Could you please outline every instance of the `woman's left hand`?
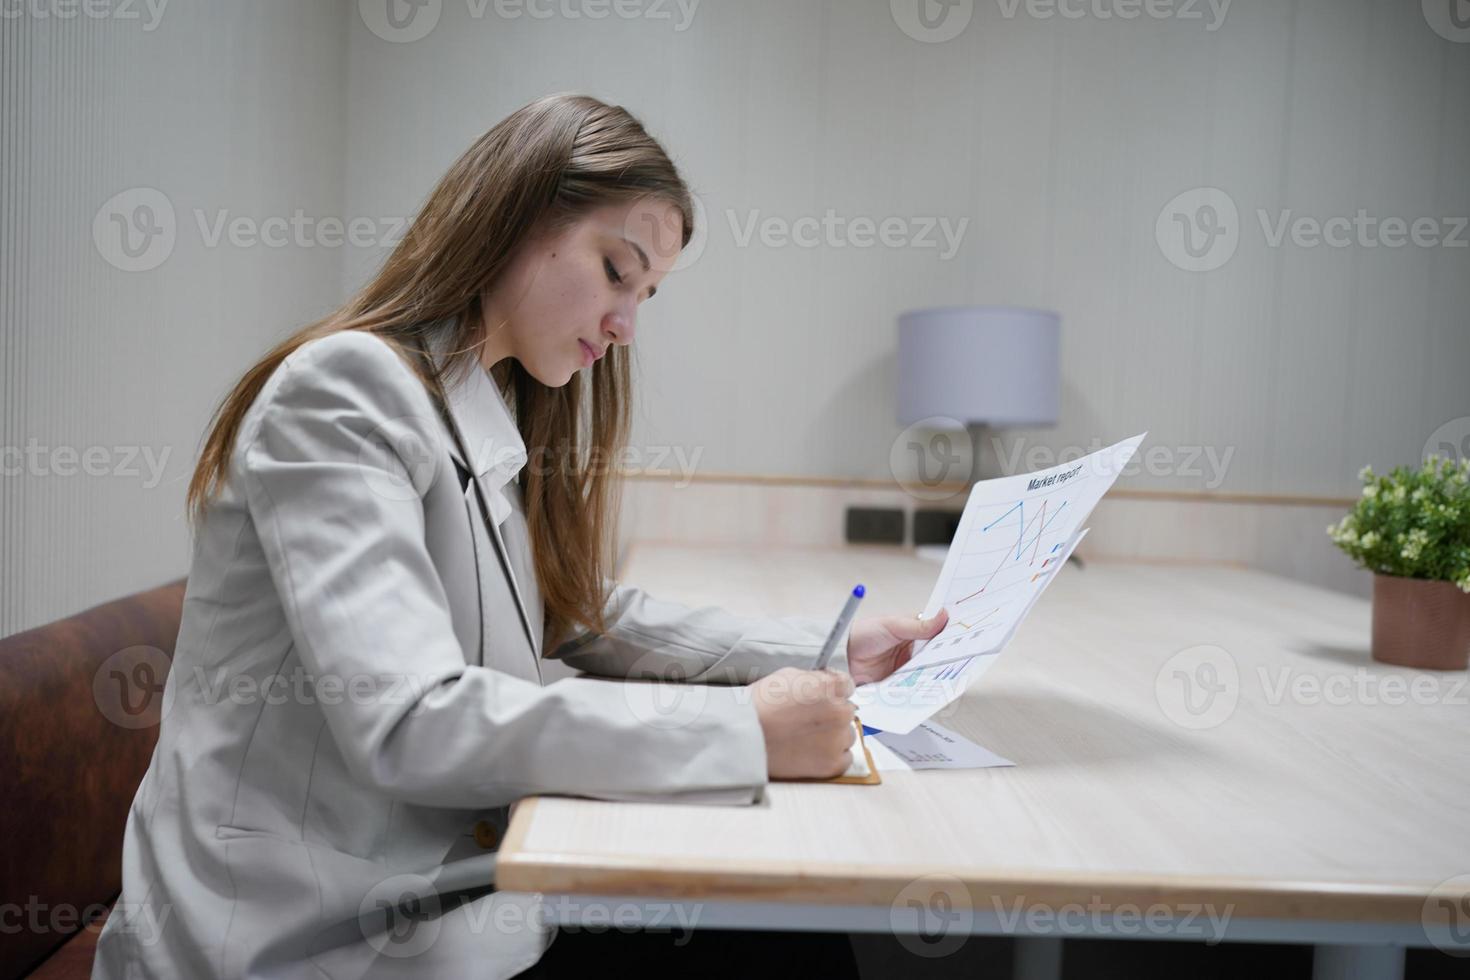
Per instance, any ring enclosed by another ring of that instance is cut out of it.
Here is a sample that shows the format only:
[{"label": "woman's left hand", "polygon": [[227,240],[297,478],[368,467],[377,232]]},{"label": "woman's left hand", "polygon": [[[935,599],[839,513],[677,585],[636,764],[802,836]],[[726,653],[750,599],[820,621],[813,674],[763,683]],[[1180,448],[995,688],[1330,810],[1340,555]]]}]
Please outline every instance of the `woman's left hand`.
[{"label": "woman's left hand", "polygon": [[848,672],[855,683],[861,684],[884,679],[911,659],[915,639],[931,639],[947,625],[947,611],[942,609],[930,620],[922,620],[918,617],[884,616],[854,620],[849,633],[847,649]]}]

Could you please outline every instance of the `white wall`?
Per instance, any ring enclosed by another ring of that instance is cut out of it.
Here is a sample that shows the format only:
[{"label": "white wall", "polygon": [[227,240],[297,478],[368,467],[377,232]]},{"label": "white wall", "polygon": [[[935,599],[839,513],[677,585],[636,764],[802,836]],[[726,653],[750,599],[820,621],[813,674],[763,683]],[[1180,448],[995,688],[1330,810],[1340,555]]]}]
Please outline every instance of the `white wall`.
[{"label": "white wall", "polygon": [[[975,2],[965,29],[941,44],[919,41],[899,27],[907,0],[716,0],[621,3],[638,16],[593,18],[593,0],[436,0],[420,9],[438,22],[417,41],[389,41],[385,0],[216,1],[128,6],[138,19],[38,18],[55,0],[27,0],[24,17],[0,19],[0,378],[0,447],[106,447],[104,467],[138,474],[57,476],[55,452],[0,480],[0,636],[185,572],[183,491],[206,420],[227,385],[273,339],[329,310],[362,280],[386,248],[321,245],[319,218],[367,219],[374,241],[389,237],[463,148],[512,109],[548,91],[583,91],[630,107],[669,148],[705,204],[709,237],[698,261],[671,277],[639,321],[639,447],[677,446],[701,473],[888,481],[893,421],[894,316],[916,306],[980,302],[1051,306],[1064,315],[1063,420],[1053,431],[1011,434],[1042,450],[1109,441],[1143,430],[1181,462],[1198,446],[1230,464],[1125,478],[1128,489],[1340,497],[1353,494],[1358,466],[1412,461],[1441,422],[1470,418],[1470,248],[1270,247],[1255,215],[1443,218],[1470,215],[1470,46],[1435,34],[1416,3],[1234,0],[1214,30],[1208,3],[1201,20],[1032,17],[1025,0]],[[946,261],[936,248],[741,246],[733,225],[825,215],[839,219],[968,220],[957,252]],[[1154,234],[1169,199],[1201,185],[1225,190],[1241,215],[1235,255],[1209,273],[1176,269]],[[1344,567],[1321,533],[1320,508],[1286,506],[1229,555],[1340,587]],[[132,214],[140,199],[109,200],[137,188],[157,188],[173,207],[176,242],[163,263],[127,272],[92,237],[99,210]],[[307,245],[208,245],[196,217],[290,218],[302,210]],[[159,484],[118,446],[169,454]],[[1228,521],[1180,547],[1194,556]]]},{"label": "white wall", "polygon": [[[535,19],[523,4],[443,0],[434,29],[417,41],[389,42],[354,22],[349,75],[347,211],[371,215],[407,212],[475,135],[523,102],[550,91],[581,90],[630,107],[671,150],[709,210],[710,240],[700,260],[672,278],[641,317],[642,406],[637,441],[702,449],[701,469],[716,472],[886,479],[893,437],[894,317],[905,308],[960,303],[1009,303],[1057,308],[1064,317],[1064,399],[1058,428],[1021,435],[1029,445],[1082,446],[1150,430],[1149,446],[1211,448],[1229,466],[1132,477],[1132,488],[1339,496],[1354,494],[1358,467],[1412,461],[1440,423],[1470,414],[1470,248],[1270,247],[1256,215],[1403,217],[1470,215],[1470,45],[1440,38],[1415,3],[1235,0],[1216,24],[1208,3],[1189,6],[1202,20],[1032,18],[1024,0],[975,2],[970,24],[953,40],[924,44],[902,31],[887,2],[701,2],[688,21],[674,3],[630,7],[669,16],[591,19],[585,2],[532,6],[584,14]],[[832,208],[838,217],[970,219],[958,253],[946,262],[931,248],[740,247],[732,230],[757,215],[791,221]],[[1214,272],[1186,272],[1168,262],[1155,235],[1156,218],[1173,196],[1202,185],[1227,191],[1242,217],[1237,252]],[[349,255],[348,282],[359,282],[373,255]]]},{"label": "white wall", "polygon": [[[331,0],[165,4],[157,17],[143,4],[89,6],[112,16],[39,17],[33,12],[81,11],[80,5],[6,3],[0,30],[0,384],[0,465],[0,636],[38,625],[94,603],[182,576],[188,568],[189,536],[183,517],[183,494],[208,417],[228,386],[273,339],[338,302],[341,256],[329,250],[207,244],[195,213],[213,227],[219,213],[261,221],[273,215],[340,213],[347,4]],[[155,209],[156,227],[173,229],[173,238],[132,236],[146,270],[124,271],[113,213],[132,218],[142,188],[156,189],[173,210]],[[102,211],[101,246],[92,231]]]}]

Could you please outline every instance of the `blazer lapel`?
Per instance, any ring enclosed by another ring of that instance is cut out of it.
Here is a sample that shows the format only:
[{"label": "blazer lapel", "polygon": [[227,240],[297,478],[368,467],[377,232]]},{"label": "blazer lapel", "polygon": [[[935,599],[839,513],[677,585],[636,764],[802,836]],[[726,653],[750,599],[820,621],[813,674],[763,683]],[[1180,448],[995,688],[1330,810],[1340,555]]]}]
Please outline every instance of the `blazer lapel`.
[{"label": "blazer lapel", "polygon": [[524,633],[533,655],[539,659],[539,653],[523,593],[516,576],[502,535],[488,508],[487,486],[468,459],[463,447],[464,441],[455,412],[455,408],[452,404],[450,422],[454,429],[451,433],[450,452],[466,469],[474,486],[479,518],[486,527],[500,566],[513,596]]},{"label": "blazer lapel", "polygon": [[[474,486],[479,519],[483,522],[512,596],[539,675],[539,650],[524,593],[517,579],[503,535],[489,508],[490,488],[485,478],[497,453],[524,449],[518,434],[506,427],[508,413],[493,380],[480,364],[475,363],[451,386],[446,379],[448,410],[441,419],[447,431],[449,452],[466,470]],[[430,340],[431,352],[439,363],[453,330],[442,329]],[[481,586],[483,610],[485,582]]]}]

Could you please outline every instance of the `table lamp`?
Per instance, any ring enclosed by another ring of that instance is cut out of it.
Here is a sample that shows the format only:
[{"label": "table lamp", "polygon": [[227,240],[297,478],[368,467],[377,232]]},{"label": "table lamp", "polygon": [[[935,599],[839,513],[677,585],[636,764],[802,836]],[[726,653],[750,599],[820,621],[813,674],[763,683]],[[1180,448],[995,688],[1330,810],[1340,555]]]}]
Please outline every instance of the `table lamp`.
[{"label": "table lamp", "polygon": [[1056,312],[999,306],[966,306],[907,311],[898,317],[898,423],[908,426],[928,420],[935,428],[964,428],[970,436],[974,454],[969,483],[1000,474],[980,462],[989,429],[1053,426],[1058,418],[1060,319]]}]

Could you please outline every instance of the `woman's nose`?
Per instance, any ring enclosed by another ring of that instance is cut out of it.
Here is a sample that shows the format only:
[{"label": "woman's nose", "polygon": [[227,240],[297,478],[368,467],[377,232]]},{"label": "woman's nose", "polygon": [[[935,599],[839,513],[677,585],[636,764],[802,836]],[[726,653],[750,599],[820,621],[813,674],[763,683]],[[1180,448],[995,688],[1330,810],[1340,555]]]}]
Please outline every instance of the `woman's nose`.
[{"label": "woman's nose", "polygon": [[632,342],[635,330],[634,315],[618,311],[607,315],[602,323],[603,334],[608,338],[610,343],[616,343],[626,345]]}]

